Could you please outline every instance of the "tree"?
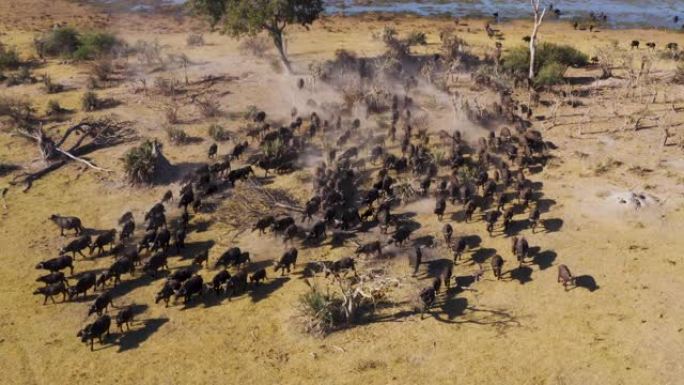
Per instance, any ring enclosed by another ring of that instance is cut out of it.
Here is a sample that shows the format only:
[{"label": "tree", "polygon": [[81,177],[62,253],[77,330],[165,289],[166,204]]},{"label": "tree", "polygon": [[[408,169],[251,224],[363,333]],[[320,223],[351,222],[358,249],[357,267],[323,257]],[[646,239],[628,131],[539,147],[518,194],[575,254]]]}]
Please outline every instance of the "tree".
[{"label": "tree", "polygon": [[535,73],[535,65],[536,43],[536,39],[539,27],[541,26],[546,11],[546,7],[543,8],[540,14],[540,0],[530,0],[531,5],[533,10],[534,18],[534,24],[532,33],[530,37],[529,45],[530,49],[530,61],[529,72],[528,76],[529,84],[531,84],[534,79]]},{"label": "tree", "polygon": [[291,72],[291,67],[285,52],[283,35],[286,27],[291,24],[298,24],[308,28],[319,16],[323,10],[323,0],[190,0],[189,3],[192,9],[197,13],[208,17],[213,28],[222,23],[222,32],[237,38],[246,35],[253,36],[265,30],[273,40],[284,66]]}]

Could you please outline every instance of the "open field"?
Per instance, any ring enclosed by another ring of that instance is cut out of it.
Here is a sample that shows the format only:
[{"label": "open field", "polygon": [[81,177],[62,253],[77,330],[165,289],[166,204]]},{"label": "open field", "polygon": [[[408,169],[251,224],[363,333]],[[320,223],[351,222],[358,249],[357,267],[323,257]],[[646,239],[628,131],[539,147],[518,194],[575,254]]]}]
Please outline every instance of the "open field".
[{"label": "open field", "polygon": [[[543,168],[526,174],[537,189],[544,231],[526,228],[527,211],[516,216],[522,234],[539,250],[524,269],[516,270],[508,236],[489,236],[481,220],[464,223],[460,204],[449,204],[442,222],[433,213],[435,197],[422,198],[392,209],[420,225],[405,247],[387,247],[388,259],[358,258],[359,273],[380,269],[397,281],[390,306],[381,306],[368,320],[317,339],[301,331],[297,299],[309,290],[300,274],[306,262],[352,256],[357,243],[388,239],[375,227],[340,246],[301,247],[295,273],[280,278],[271,265],[288,247],[279,236],[237,230],[228,212],[232,196],[253,183],[288,194],[301,208],[311,196],[314,167],[324,159],[322,138],[311,140],[316,147],[296,171],[267,178],[258,166],[249,184],[240,182],[210,200],[216,210],[192,214],[183,257],[169,257],[171,270],[190,264],[189,258],[209,246],[210,267],[199,271],[207,283],[214,275],[214,262],[226,249],[236,245],[252,254],[252,268],[267,267],[267,283],[229,301],[209,293],[185,307],[181,301],[169,308],[153,300],[165,280],[127,274],[113,291],[115,306],[135,304],[139,313],[130,331],[122,334],[113,324],[111,338],[91,352],[75,335],[94,316],[86,317],[94,293],[82,300],[42,304],[43,297],[30,294],[38,287],[36,263],[55,256],[66,241],[48,218],[53,213],[79,216],[87,229],[111,229],[123,213],[130,210],[139,222],[135,237],[142,236],[142,216],[170,188],[178,199],[183,175],[206,161],[211,140],[206,131],[211,122],[219,124],[244,141],[245,111],[252,105],[268,113],[268,120],[289,125],[292,106],[308,121],[312,99],[321,105],[340,101],[339,89],[310,80],[308,65],[334,58],[336,50],[350,50],[360,57],[374,57],[386,51],[381,35],[388,24],[402,36],[416,29],[427,33],[427,45],[411,48],[414,55],[439,51],[441,30],[450,26],[478,57],[492,54],[494,43],[483,30],[486,21],[373,15],[322,18],[308,30],[295,27],[287,30],[287,52],[298,75],[285,75],[271,46],[261,58],[241,50],[239,41],[214,33],[205,33],[203,46],[187,47],[187,34],[205,27],[196,20],[165,15],[143,17],[105,11],[70,2],[30,0],[20,7],[0,0],[0,42],[17,48],[24,59],[35,56],[33,37],[60,21],[85,29],[104,28],[130,43],[157,40],[167,63],[155,69],[134,57],[120,60],[122,69],[95,91],[100,98],[114,98],[115,106],[93,112],[82,112],[81,99],[90,75],[90,64],[51,58],[33,70],[34,77],[45,74],[66,87],[62,93],[46,95],[42,82],[0,88],[0,95],[26,97],[42,117],[51,98],[70,111],[63,120],[45,119],[44,131],[56,136],[88,116],[130,121],[138,139],[92,152],[87,159],[111,172],[100,172],[74,161],[39,179],[24,193],[21,186],[11,186],[0,206],[0,371],[3,384],[439,384],[680,384],[684,379],[684,259],[680,251],[684,245],[684,87],[671,81],[678,63],[668,58],[664,46],[673,41],[684,47],[684,34],[665,30],[616,30],[576,31],[571,24],[548,22],[541,27],[540,41],[569,44],[593,57],[617,42],[624,55],[634,55],[628,44],[635,39],[656,42],[656,53],[643,46],[637,52],[650,58],[650,71],[636,88],[627,86],[630,68],[617,60],[613,78],[599,80],[598,66],[568,70],[566,96],[544,91],[531,123],[553,147]],[[440,143],[438,131],[459,129],[471,143],[506,124],[483,128],[455,110],[448,92],[423,84],[415,89],[416,118],[424,117],[431,146]],[[453,269],[459,287],[442,293],[424,320],[411,306],[419,289],[430,284],[438,259],[452,259],[440,232],[445,222],[451,223],[456,233],[478,239]],[[125,181],[120,158],[143,138],[157,138],[174,171],[153,187],[132,186]],[[13,125],[3,119],[5,130],[0,135],[0,162],[36,171],[44,165],[34,143],[11,133]],[[483,107],[498,100],[497,92],[478,86],[467,71],[454,73],[448,90]],[[532,26],[524,20],[492,25],[501,33],[504,52],[522,43]],[[164,130],[169,103],[177,107],[177,127],[195,139],[184,145],[171,144]],[[353,110],[362,119],[361,133],[351,141],[361,146],[369,129],[378,137],[386,133],[377,119]],[[76,258],[75,273],[104,271],[114,258]],[[154,90],[156,78],[177,79],[184,93],[174,101]],[[567,292],[557,281],[557,266],[565,263],[583,284]],[[415,278],[409,265],[415,243],[435,239],[424,250],[423,265]],[[507,279],[496,281],[487,260],[496,253],[506,260]],[[221,112],[218,117],[203,118],[195,102],[205,97],[217,102]],[[186,54],[188,85],[183,85],[186,70],[167,56]],[[231,163],[235,169],[259,149],[252,141],[245,157]],[[514,90],[515,99],[528,104],[529,94],[526,88]],[[170,222],[181,214],[175,201],[166,212]],[[478,260],[486,268],[483,280],[473,281]],[[5,187],[21,170],[0,176],[0,188]],[[235,143],[219,142],[219,155],[227,154]],[[407,173],[397,179],[415,184],[421,177]],[[400,155],[398,143],[386,142],[390,151]],[[308,79],[302,90],[297,87],[299,77]],[[637,207],[632,193],[644,194]],[[374,176],[380,165],[366,164]],[[357,115],[344,116],[345,126]]]}]

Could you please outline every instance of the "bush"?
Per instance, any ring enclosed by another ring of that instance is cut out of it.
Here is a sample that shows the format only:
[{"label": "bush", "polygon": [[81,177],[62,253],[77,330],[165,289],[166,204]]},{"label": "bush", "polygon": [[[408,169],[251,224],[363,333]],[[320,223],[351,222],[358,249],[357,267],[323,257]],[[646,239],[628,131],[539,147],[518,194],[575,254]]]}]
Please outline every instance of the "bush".
[{"label": "bush", "polygon": [[47,116],[55,116],[60,115],[66,111],[65,109],[61,107],[60,103],[56,100],[53,99],[48,101],[46,112]]},{"label": "bush", "polygon": [[90,32],[82,34],[70,27],[62,27],[53,30],[39,38],[34,40],[34,45],[40,57],[51,56],[59,56],[73,58],[77,60],[90,60],[99,57],[112,54],[115,48],[124,44],[112,34],[104,32]]},{"label": "bush", "polygon": [[70,57],[80,46],[80,37],[77,31],[70,27],[61,27],[52,30],[47,34],[33,41],[37,52],[40,57],[49,56],[66,56]]},{"label": "bush", "polygon": [[82,35],[79,40],[79,46],[73,54],[74,59],[79,60],[91,60],[99,57],[111,55],[115,48],[123,45],[121,41],[112,34],[104,32],[90,32]]},{"label": "bush", "polygon": [[203,46],[205,43],[202,34],[196,34],[192,33],[187,36],[186,41],[187,46],[194,46],[192,47]]},{"label": "bush", "polygon": [[166,126],[165,131],[169,140],[173,144],[178,145],[187,143],[189,138],[187,134],[184,130],[170,126]]},{"label": "bush", "polygon": [[26,126],[33,120],[32,116],[35,111],[28,100],[19,98],[9,97],[4,97],[0,96],[0,116],[7,116],[11,118],[15,124],[22,126]]},{"label": "bush", "polygon": [[104,58],[94,62],[91,66],[91,73],[94,78],[100,81],[107,81],[110,77],[114,71],[114,69],[111,60]]},{"label": "bush", "polygon": [[0,69],[14,69],[18,68],[21,63],[17,52],[14,48],[6,49],[0,44]]},{"label": "bush", "polygon": [[9,76],[7,82],[8,87],[14,86],[22,84],[31,84],[36,82],[38,80],[32,76],[30,69],[26,66],[22,66],[17,73]]},{"label": "bush", "polygon": [[427,38],[425,33],[420,31],[412,31],[409,35],[406,40],[406,42],[409,46],[422,45],[427,45]]},{"label": "bush", "polygon": [[272,45],[267,38],[260,36],[254,36],[243,39],[239,46],[240,52],[244,54],[249,54],[258,58],[264,58],[272,46]]},{"label": "bush", "polygon": [[210,98],[206,98],[197,99],[196,102],[197,107],[203,117],[207,118],[218,117],[221,113],[220,108],[218,102]]},{"label": "bush", "polygon": [[314,285],[311,291],[307,292],[299,297],[298,304],[298,309],[303,319],[304,325],[304,331],[318,337],[322,337],[329,333],[333,329],[336,322],[335,306],[336,299],[322,292]]},{"label": "bush", "polygon": [[534,81],[534,85],[540,87],[553,85],[562,83],[564,80],[564,74],[567,69],[567,66],[556,62],[551,62],[542,67],[538,74],[535,77]]},{"label": "bush", "polygon": [[213,124],[209,126],[208,130],[208,134],[213,140],[218,142],[223,141],[229,140],[230,138],[230,134],[221,126],[217,124]]},{"label": "bush", "polygon": [[52,94],[61,92],[64,90],[64,86],[61,84],[53,82],[50,76],[46,74],[46,75],[43,76],[43,81],[45,88],[45,89],[48,94]]},{"label": "bush", "polygon": [[155,87],[159,93],[165,96],[174,96],[179,88],[180,84],[177,80],[173,78],[169,79],[160,77],[156,77],[154,83]]},{"label": "bush", "polygon": [[[547,82],[553,79],[561,82],[563,77],[551,76],[560,73],[564,73],[568,66],[580,67],[588,64],[588,56],[574,48],[566,45],[560,45],[549,43],[542,43],[537,48],[535,63],[535,77],[543,72],[545,78],[542,84],[547,85],[558,84]],[[504,56],[502,66],[503,70],[516,77],[526,77],[529,71],[530,55],[529,47],[521,46],[513,49]],[[548,69],[543,68],[550,65]]]},{"label": "bush", "polygon": [[147,140],[139,146],[131,148],[127,151],[122,159],[124,166],[124,171],[129,181],[134,184],[146,184],[152,182],[157,170],[160,157],[161,156],[160,145],[156,140]]},{"label": "bush", "polygon": [[677,84],[684,85],[684,63],[680,63],[676,69],[675,72],[673,79],[673,82]]},{"label": "bush", "polygon": [[82,109],[85,111],[93,111],[98,109],[100,105],[100,101],[95,92],[91,91],[86,91],[82,97],[81,101]]}]

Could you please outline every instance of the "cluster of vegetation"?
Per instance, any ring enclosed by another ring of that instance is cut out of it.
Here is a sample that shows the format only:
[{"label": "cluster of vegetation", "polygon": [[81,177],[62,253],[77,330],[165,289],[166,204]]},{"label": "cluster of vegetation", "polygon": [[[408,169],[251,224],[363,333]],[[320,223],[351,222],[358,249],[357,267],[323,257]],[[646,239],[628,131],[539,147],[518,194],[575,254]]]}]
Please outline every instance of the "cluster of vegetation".
[{"label": "cluster of vegetation", "polygon": [[52,99],[48,101],[48,102],[46,110],[46,114],[49,116],[58,116],[67,112],[67,110],[60,105],[59,101],[55,100],[56,99]]},{"label": "cluster of vegetation", "polygon": [[218,142],[223,141],[229,140],[230,138],[230,134],[229,132],[225,130],[225,128],[217,124],[211,124],[208,128],[208,134],[213,140]]},{"label": "cluster of vegetation", "polygon": [[675,71],[675,74],[673,78],[673,82],[677,84],[684,85],[684,63],[680,63],[682,64],[679,64]]},{"label": "cluster of vegetation", "polygon": [[33,115],[35,111],[28,99],[11,97],[4,97],[0,96],[0,117],[5,116],[9,117],[16,126],[23,127],[28,126],[33,119]]},{"label": "cluster of vegetation", "polygon": [[171,126],[166,126],[165,131],[170,142],[175,145],[180,145],[188,143],[189,137],[187,133],[182,129]]},{"label": "cluster of vegetation", "polygon": [[5,84],[9,87],[15,86],[23,84],[31,84],[36,83],[37,79],[33,76],[28,66],[21,66],[17,72],[8,76]]},{"label": "cluster of vegetation", "polygon": [[5,48],[0,42],[0,71],[5,70],[12,70],[18,68],[21,64],[21,62],[17,51],[13,48]]},{"label": "cluster of vegetation", "polygon": [[83,94],[81,101],[81,105],[83,110],[89,112],[99,109],[101,105],[101,101],[98,97],[94,91],[88,91]]},{"label": "cluster of vegetation", "polygon": [[196,47],[203,46],[205,43],[202,34],[191,33],[186,37],[186,42],[187,46],[192,47]]},{"label": "cluster of vegetation", "polygon": [[54,82],[50,76],[46,74],[43,77],[43,82],[45,89],[45,90],[48,94],[52,94],[61,92],[64,90],[64,86],[62,84]]},{"label": "cluster of vegetation", "polygon": [[[536,53],[534,74],[535,72],[534,85],[538,87],[547,86],[562,83],[564,79],[564,74],[568,67],[581,67],[588,64],[588,56],[573,47],[565,45],[559,45],[551,43],[543,43],[538,46]],[[530,54],[529,47],[521,46],[513,49],[504,56],[502,62],[502,69],[514,77],[522,78],[526,78],[530,65]]]},{"label": "cluster of vegetation", "polygon": [[127,151],[122,159],[124,166],[124,171],[129,181],[134,184],[147,184],[152,182],[156,174],[160,157],[160,144],[155,140],[153,141],[148,139],[138,146],[132,148]]},{"label": "cluster of vegetation", "polygon": [[91,60],[96,58],[113,54],[117,48],[123,47],[125,44],[114,35],[106,32],[95,31],[81,33],[70,27],[61,27],[54,29],[41,37],[34,39],[34,45],[37,52],[40,57],[64,57],[79,60]]}]

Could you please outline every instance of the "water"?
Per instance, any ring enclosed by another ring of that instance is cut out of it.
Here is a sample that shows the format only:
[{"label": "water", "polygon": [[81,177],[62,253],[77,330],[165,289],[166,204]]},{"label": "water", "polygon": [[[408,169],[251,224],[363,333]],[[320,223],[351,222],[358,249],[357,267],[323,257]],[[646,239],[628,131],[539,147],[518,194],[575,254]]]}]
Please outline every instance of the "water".
[{"label": "water", "polygon": [[[324,0],[327,14],[340,14],[351,15],[370,12],[396,13],[410,13],[427,16],[432,15],[450,15],[455,17],[478,16],[490,16],[497,11],[502,19],[529,18],[531,13],[529,0],[491,0],[429,1],[385,0],[376,1],[364,0]],[[684,0],[557,0],[545,2],[547,5],[552,3],[561,13],[560,20],[571,20],[575,18],[586,18],[590,12],[598,13],[605,12],[608,16],[608,22],[613,28],[633,25],[673,28],[678,29],[684,27]],[[125,2],[131,4],[131,9],[140,11],[153,10],[148,4],[152,1],[116,0],[98,0],[102,2],[112,3]],[[186,0],[157,0],[159,4],[182,4]],[[680,19],[676,24],[673,19],[676,14]],[[549,19],[555,18],[554,14],[549,14]]]},{"label": "water", "polygon": [[[457,17],[474,16],[490,16],[497,11],[502,19],[528,18],[531,14],[531,8],[528,0],[472,0],[450,1],[404,1],[400,0],[382,1],[326,0],[326,13],[343,13],[347,15],[370,12],[404,12],[422,15],[436,15],[445,14]],[[609,24],[613,26],[640,25],[673,28],[681,28],[684,24],[684,0],[559,0],[552,2],[555,7],[561,11],[560,20],[571,20],[578,17],[587,17],[590,12],[599,13],[603,12],[607,14]],[[673,19],[676,14],[680,19],[676,24]]]}]

